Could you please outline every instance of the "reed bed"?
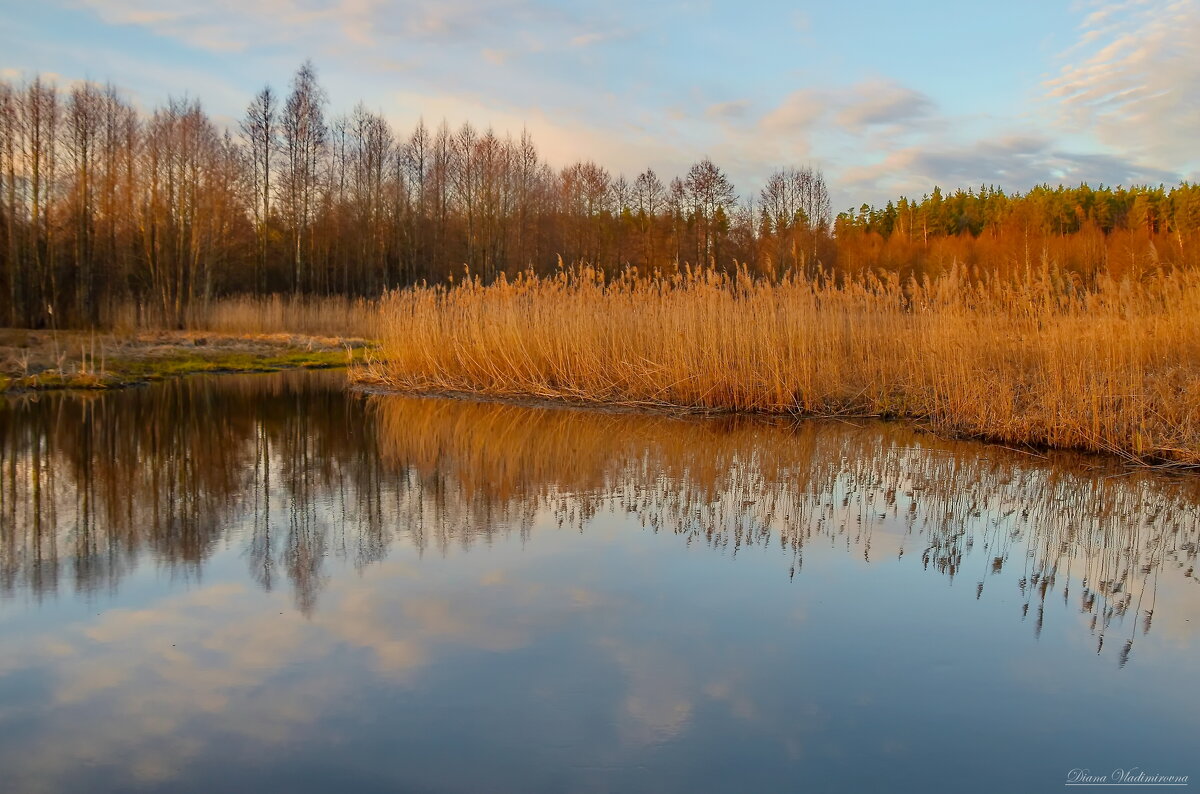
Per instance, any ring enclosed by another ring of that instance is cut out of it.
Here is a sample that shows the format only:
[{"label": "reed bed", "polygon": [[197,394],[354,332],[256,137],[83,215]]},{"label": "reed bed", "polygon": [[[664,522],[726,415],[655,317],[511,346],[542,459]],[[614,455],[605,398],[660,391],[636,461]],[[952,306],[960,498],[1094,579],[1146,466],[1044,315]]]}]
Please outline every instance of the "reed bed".
[{"label": "reed bed", "polygon": [[[372,338],[375,334],[375,322],[378,316],[376,300],[338,296],[314,297],[273,294],[268,296],[233,296],[195,304],[187,310],[184,322],[187,330],[234,334],[297,334],[315,336]],[[125,304],[115,309],[108,324],[118,331],[155,330],[165,327],[155,312],[130,304]]]},{"label": "reed bed", "polygon": [[985,438],[1007,444],[1115,453],[1140,462],[1200,466],[1200,274],[1162,271],[1135,281],[1100,278],[1086,288],[1048,267],[1018,280],[970,279],[961,270],[934,281],[916,282],[868,275],[839,284],[787,278],[772,283],[700,269],[643,278],[631,271],[612,278],[583,266],[543,278],[528,274],[487,285],[470,276],[456,284],[392,291],[381,298],[376,329],[382,353],[351,376],[361,382],[409,392],[468,392],[489,397],[533,398],[691,410],[904,418],[949,435]]}]

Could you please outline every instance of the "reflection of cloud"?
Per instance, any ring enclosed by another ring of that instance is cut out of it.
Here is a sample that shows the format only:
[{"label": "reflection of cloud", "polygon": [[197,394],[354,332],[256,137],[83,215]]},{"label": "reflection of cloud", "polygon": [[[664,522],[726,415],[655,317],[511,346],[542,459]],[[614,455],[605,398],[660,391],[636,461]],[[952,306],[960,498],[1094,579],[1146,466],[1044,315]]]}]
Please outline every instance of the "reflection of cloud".
[{"label": "reflection of cloud", "polygon": [[652,647],[628,645],[610,637],[599,642],[616,663],[626,678],[629,685],[618,718],[618,727],[623,743],[636,746],[658,744],[677,738],[689,724],[693,712],[692,697],[688,690],[693,688],[687,674],[688,666]]},{"label": "reflection of cloud", "polygon": [[689,723],[692,713],[692,704],[681,692],[655,687],[640,687],[635,679],[635,689],[623,701],[624,716],[629,719],[624,727],[624,737],[627,742],[637,745],[662,743],[676,738]]},{"label": "reflection of cloud", "polygon": [[[52,643],[26,641],[0,654],[49,677],[54,699],[24,744],[13,743],[0,752],[0,763],[19,788],[36,784],[48,790],[69,787],[67,776],[93,765],[120,764],[135,782],[156,784],[180,775],[188,763],[207,749],[201,724],[219,714],[222,728],[261,743],[282,743],[294,735],[297,726],[313,722],[330,692],[318,682],[279,685],[264,697],[259,689],[284,666],[320,652],[307,621],[292,610],[263,609],[262,596],[250,599],[242,586],[219,585],[164,599],[151,609],[107,611],[94,622],[56,634]],[[245,695],[259,693],[251,706]]]},{"label": "reflection of cloud", "polygon": [[[529,600],[520,587],[509,584],[500,592],[481,592],[468,588],[454,593],[383,600],[369,587],[357,588],[338,599],[317,620],[329,633],[342,641],[372,651],[378,671],[402,680],[426,665],[435,654],[435,646],[458,645],[496,652],[510,651],[528,644],[539,625],[538,616],[531,612],[510,614],[514,603]],[[390,574],[386,566],[377,566],[367,575],[365,584],[377,583],[383,586]]]},{"label": "reflection of cloud", "polygon": [[704,687],[704,694],[714,700],[726,703],[733,717],[746,721],[753,721],[760,718],[760,711],[754,702],[743,694],[743,688],[729,680],[712,681]]},{"label": "reflection of cloud", "polygon": [[[217,584],[161,600],[146,609],[110,609],[88,624],[79,624],[43,638],[0,638],[0,676],[24,670],[41,670],[54,699],[38,708],[46,715],[24,741],[0,748],[0,765],[21,790],[41,781],[47,790],[71,788],[67,775],[91,765],[120,765],[136,783],[161,783],[185,775],[188,765],[213,752],[214,741],[226,742],[232,732],[239,746],[277,745],[297,741],[355,682],[314,663],[341,649],[362,649],[376,670],[392,680],[408,681],[452,647],[499,653],[520,649],[551,627],[604,603],[601,597],[573,584],[556,593],[495,567],[468,586],[449,588],[423,583],[410,564],[398,561],[376,564],[359,575],[334,578],[312,620],[288,606],[286,594],[250,593],[243,584]],[[112,728],[95,729],[102,717]]]}]

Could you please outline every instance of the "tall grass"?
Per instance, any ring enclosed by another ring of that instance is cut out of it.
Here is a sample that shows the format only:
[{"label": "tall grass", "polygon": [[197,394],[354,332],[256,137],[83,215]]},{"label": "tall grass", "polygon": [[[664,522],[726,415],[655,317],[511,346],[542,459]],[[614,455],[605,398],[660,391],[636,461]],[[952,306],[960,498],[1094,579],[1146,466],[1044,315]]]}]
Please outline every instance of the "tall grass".
[{"label": "tall grass", "polygon": [[1087,292],[1049,268],[1014,281],[968,279],[961,271],[933,282],[917,283],[866,276],[838,286],[790,278],[771,283],[704,270],[643,278],[629,272],[607,281],[598,271],[578,267],[545,279],[527,275],[486,286],[471,277],[455,285],[391,291],[382,298],[378,322],[382,356],[353,375],[362,382],[415,392],[464,391],[494,397],[528,397],[686,409],[821,415],[867,415],[911,419],[947,434],[994,439],[1003,443],[1114,452],[1142,461],[1200,464],[1200,274],[1163,272],[1138,282],[1106,279]]},{"label": "tall grass", "polygon": [[[377,314],[376,301],[338,296],[319,297],[276,295],[262,297],[236,296],[216,299],[205,303],[198,302],[186,311],[186,330],[236,334],[300,334],[316,336],[339,336],[374,337]],[[114,310],[107,324],[116,331],[157,330],[164,328],[157,314],[127,302]]]}]

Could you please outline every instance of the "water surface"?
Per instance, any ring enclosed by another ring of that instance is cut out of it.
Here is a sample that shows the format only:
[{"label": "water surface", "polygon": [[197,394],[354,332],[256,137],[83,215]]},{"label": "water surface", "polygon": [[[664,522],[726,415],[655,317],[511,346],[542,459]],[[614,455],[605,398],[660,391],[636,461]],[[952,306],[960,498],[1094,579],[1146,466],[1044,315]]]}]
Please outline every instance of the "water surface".
[{"label": "water surface", "polygon": [[284,373],[268,376],[197,377],[113,394],[6,398],[0,405],[0,767],[4,791],[1061,791],[1070,769],[1130,769],[1196,777],[1198,711],[1200,481],[1122,470],[1088,459],[1034,456],[877,425],[681,419],[349,393],[338,373]]}]

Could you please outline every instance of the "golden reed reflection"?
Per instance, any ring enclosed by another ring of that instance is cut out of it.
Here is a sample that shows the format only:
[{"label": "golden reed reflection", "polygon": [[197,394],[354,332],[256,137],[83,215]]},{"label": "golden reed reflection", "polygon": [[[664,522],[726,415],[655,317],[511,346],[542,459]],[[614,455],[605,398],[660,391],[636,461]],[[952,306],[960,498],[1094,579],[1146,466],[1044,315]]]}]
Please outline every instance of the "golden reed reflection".
[{"label": "golden reed reflection", "polygon": [[0,593],[34,595],[115,589],[144,556],[178,576],[196,576],[213,553],[225,543],[241,544],[252,576],[264,589],[289,585],[301,611],[315,609],[330,557],[368,566],[399,542],[442,554],[515,531],[526,537],[544,520],[583,532],[600,513],[634,517],[643,527],[736,554],[747,546],[777,546],[795,577],[817,549],[842,549],[871,564],[885,558],[916,558],[925,569],[970,582],[979,598],[986,588],[1015,586],[1034,632],[1041,632],[1048,599],[1059,597],[1088,621],[1099,649],[1119,625],[1122,663],[1139,633],[1150,632],[1161,575],[1192,586],[1200,527],[1200,480],[1111,468],[1095,460],[1059,454],[1045,459],[965,442],[944,441],[897,426],[814,422],[795,424],[746,418],[689,419],[425,398],[347,394],[337,373],[282,373],[272,376],[192,378],[109,395],[46,394],[0,401]]},{"label": "golden reed reflection", "polygon": [[454,503],[456,520],[439,522],[433,542],[444,549],[496,527],[519,527],[527,533],[535,515],[546,510],[562,525],[581,531],[596,514],[609,510],[636,516],[645,527],[737,553],[744,546],[773,543],[791,552],[793,577],[803,567],[806,548],[838,545],[870,562],[881,554],[917,554],[925,568],[973,581],[977,599],[994,576],[1014,579],[1035,632],[1042,631],[1047,599],[1057,592],[1068,604],[1074,598],[1102,650],[1106,632],[1132,612],[1142,620],[1123,636],[1122,664],[1137,633],[1151,630],[1159,575],[1166,569],[1193,584],[1200,527],[1200,480],[1165,477],[1160,473],[1119,469],[1104,461],[1070,454],[1036,456],[979,444],[944,440],[901,426],[880,423],[790,422],[741,417],[701,420],[441,399],[374,396],[371,401],[384,458],[396,469],[413,472],[443,495],[438,505]]}]

